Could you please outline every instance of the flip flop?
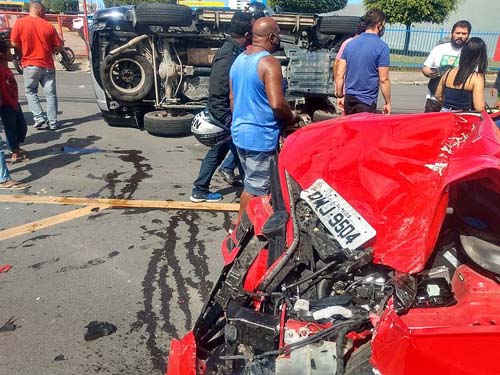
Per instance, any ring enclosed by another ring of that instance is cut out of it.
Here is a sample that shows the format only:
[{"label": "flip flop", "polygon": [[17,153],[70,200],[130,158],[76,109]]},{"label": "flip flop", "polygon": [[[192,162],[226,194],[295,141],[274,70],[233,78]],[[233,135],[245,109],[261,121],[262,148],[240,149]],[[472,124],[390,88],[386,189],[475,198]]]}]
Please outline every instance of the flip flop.
[{"label": "flip flop", "polygon": [[31,187],[29,184],[13,180],[9,180],[2,183],[0,183],[0,190],[25,190]]}]

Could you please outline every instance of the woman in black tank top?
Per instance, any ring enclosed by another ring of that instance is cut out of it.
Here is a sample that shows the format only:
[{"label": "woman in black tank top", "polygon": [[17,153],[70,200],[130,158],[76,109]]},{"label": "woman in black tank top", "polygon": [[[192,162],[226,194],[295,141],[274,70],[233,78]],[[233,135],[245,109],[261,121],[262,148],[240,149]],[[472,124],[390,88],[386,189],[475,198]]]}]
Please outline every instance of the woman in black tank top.
[{"label": "woman in black tank top", "polygon": [[470,110],[481,111],[485,109],[484,89],[485,79],[485,73],[488,65],[486,45],[482,39],[474,37],[469,39],[465,44],[461,52],[460,59],[458,67],[450,70],[443,76],[439,84],[435,95],[438,100],[443,103],[443,111],[451,111]]}]

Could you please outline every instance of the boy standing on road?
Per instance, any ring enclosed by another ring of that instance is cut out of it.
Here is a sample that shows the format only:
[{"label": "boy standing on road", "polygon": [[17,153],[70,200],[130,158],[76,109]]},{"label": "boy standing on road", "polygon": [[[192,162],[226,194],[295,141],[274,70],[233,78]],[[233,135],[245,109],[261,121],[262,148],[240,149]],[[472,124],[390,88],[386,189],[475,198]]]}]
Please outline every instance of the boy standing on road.
[{"label": "boy standing on road", "polygon": [[440,44],[434,47],[425,61],[421,72],[430,79],[428,86],[428,92],[426,98],[425,112],[439,112],[443,105],[435,98],[435,92],[440,81],[442,73],[446,70],[458,66],[460,55],[462,48],[469,37],[471,30],[471,25],[467,20],[462,20],[455,23],[452,29],[450,42]]},{"label": "boy standing on road", "polygon": [[[54,27],[44,19],[45,13],[45,7],[37,0],[30,2],[30,11],[29,16],[18,19],[14,25],[11,34],[11,42],[12,46],[21,51],[22,55],[21,64],[23,68],[23,75],[25,87],[26,97],[35,122],[34,127],[38,129],[46,129],[47,125],[51,130],[57,129],[57,112],[58,106],[56,88],[55,69],[53,57],[53,52],[59,52],[63,53],[63,44]],[[47,104],[47,119],[43,114],[38,95],[38,86],[41,85],[45,93]]]},{"label": "boy standing on road", "polygon": [[13,60],[10,47],[5,40],[0,42],[0,117],[4,126],[8,146],[11,151],[11,163],[15,162],[21,158],[27,159],[27,152],[19,147],[24,142],[27,131],[27,125],[22,111],[18,101],[18,86],[13,74],[8,66],[8,62]]}]

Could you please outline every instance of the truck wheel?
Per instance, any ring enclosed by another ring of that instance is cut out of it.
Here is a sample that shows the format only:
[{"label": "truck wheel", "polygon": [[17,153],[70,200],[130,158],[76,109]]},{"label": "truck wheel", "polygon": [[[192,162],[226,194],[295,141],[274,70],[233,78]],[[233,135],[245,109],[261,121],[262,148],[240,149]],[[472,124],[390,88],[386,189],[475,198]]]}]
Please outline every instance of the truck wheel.
[{"label": "truck wheel", "polygon": [[345,375],[372,375],[374,374],[372,366],[370,365],[371,349],[371,342],[367,342],[369,343],[364,344],[355,351],[347,362],[347,365],[345,371]]},{"label": "truck wheel", "polygon": [[336,113],[333,113],[322,110],[315,110],[313,114],[313,122],[318,122],[328,120],[339,117]]},{"label": "truck wheel", "polygon": [[106,58],[101,69],[101,78],[104,88],[116,99],[127,102],[134,102],[143,99],[151,90],[153,86],[153,77],[154,73],[151,65],[147,59],[143,56],[134,51],[127,52]]},{"label": "truck wheel", "polygon": [[329,35],[338,34],[349,34],[354,35],[356,31],[357,26],[359,22],[360,17],[354,16],[325,16],[320,18],[319,25],[319,31],[324,34],[331,34]]},{"label": "truck wheel", "polygon": [[192,22],[192,11],[188,6],[173,4],[143,2],[137,6],[136,11],[137,22],[140,24],[156,26],[191,26]]},{"label": "truck wheel", "polygon": [[173,116],[165,111],[153,111],[145,114],[144,117],[144,129],[148,131],[150,134],[162,136],[184,136],[191,133],[191,124],[194,117],[193,113],[188,113],[178,116]]}]

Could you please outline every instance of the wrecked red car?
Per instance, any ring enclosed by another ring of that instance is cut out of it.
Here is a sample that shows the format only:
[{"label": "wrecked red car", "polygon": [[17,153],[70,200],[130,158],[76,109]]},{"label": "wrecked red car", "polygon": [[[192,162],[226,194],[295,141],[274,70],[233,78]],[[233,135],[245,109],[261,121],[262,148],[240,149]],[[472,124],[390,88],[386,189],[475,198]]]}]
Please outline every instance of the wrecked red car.
[{"label": "wrecked red car", "polygon": [[193,330],[183,338],[172,341],[167,374],[350,374],[498,374],[500,367],[496,359],[500,346],[500,133],[489,114],[484,113],[440,113],[392,116],[361,114],[318,123],[302,129],[288,137],[273,169],[272,195],[253,199],[239,225],[223,242],[222,250],[225,266]]}]

